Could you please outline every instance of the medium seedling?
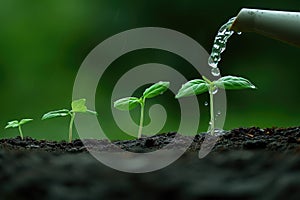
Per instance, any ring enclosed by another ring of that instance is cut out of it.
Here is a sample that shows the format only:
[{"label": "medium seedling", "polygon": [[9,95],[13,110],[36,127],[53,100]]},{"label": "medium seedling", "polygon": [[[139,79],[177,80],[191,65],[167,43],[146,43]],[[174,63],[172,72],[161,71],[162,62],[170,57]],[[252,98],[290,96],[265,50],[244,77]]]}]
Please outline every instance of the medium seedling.
[{"label": "medium seedling", "polygon": [[196,95],[201,94],[208,91],[209,92],[210,100],[210,130],[209,130],[211,135],[214,135],[215,131],[214,105],[213,104],[213,95],[217,92],[219,88],[227,90],[248,89],[248,88],[253,89],[257,88],[247,79],[241,77],[229,76],[222,77],[215,81],[211,81],[205,77],[203,76],[202,75],[203,80],[201,79],[197,79],[186,82],[188,83],[183,84],[181,88],[175,98],[179,98],[183,97]]},{"label": "medium seedling", "polygon": [[28,123],[29,122],[34,120],[32,119],[23,119],[19,121],[17,120],[15,120],[8,122],[6,126],[5,125],[5,129],[10,128],[18,128],[21,139],[23,140],[23,134],[21,126],[24,124]]},{"label": "medium seedling", "polygon": [[159,95],[164,93],[169,87],[170,83],[168,82],[159,81],[159,82],[154,84],[145,90],[140,98],[134,97],[126,97],[118,100],[114,102],[114,107],[120,110],[131,110],[138,106],[139,104],[141,107],[140,120],[138,134],[138,138],[141,138],[143,125],[144,118],[144,114],[145,100]]},{"label": "medium seedling", "polygon": [[72,133],[73,125],[76,113],[90,113],[96,115],[98,114],[94,111],[88,110],[85,104],[86,104],[86,99],[78,99],[80,100],[76,100],[72,101],[71,106],[72,109],[70,110],[66,109],[62,109],[54,111],[51,111],[43,115],[42,120],[53,118],[60,117],[70,116],[71,118],[69,126],[69,142],[73,141],[72,140]]}]

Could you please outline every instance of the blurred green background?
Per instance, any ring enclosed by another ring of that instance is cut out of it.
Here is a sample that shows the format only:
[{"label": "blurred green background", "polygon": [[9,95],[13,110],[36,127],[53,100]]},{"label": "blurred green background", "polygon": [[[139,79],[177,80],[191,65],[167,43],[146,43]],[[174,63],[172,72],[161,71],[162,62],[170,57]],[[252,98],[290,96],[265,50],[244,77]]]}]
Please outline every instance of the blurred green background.
[{"label": "blurred green background", "polygon": [[[149,26],[169,28],[186,34],[201,44],[209,53],[215,36],[220,26],[238,13],[241,8],[245,7],[254,8],[299,11],[300,7],[300,1],[295,0],[277,1],[279,2],[252,0],[245,1],[229,0],[202,1],[196,0],[185,1],[179,0],[170,1],[162,0],[143,1],[89,0],[69,0],[35,1],[1,0],[0,5],[0,79],[1,101],[0,127],[4,127],[8,120],[24,118],[35,118],[34,122],[24,126],[24,134],[40,139],[44,138],[53,140],[67,139],[67,135],[69,119],[63,118],[44,121],[39,120],[44,113],[51,110],[70,107],[73,83],[78,69],[89,52],[102,41],[115,34],[129,29]],[[225,124],[225,129],[250,126],[269,127],[275,126],[279,127],[298,126],[300,121],[299,90],[299,74],[300,70],[299,61],[300,49],[256,34],[245,33],[240,36],[236,35],[231,38],[223,55],[220,65],[222,75],[232,74],[248,78],[260,89],[253,91],[227,91],[227,116]],[[187,63],[173,54],[157,50],[141,50],[121,56],[113,65],[120,65],[130,67],[150,62],[157,62],[183,69],[187,79],[197,78],[194,72],[186,69]],[[103,79],[107,85],[106,91],[97,93],[97,110],[99,114],[99,120],[104,129],[119,137],[120,133],[111,119],[110,102],[109,96],[113,79],[117,79],[117,74],[112,66]],[[175,131],[178,124],[178,117],[174,116],[162,131]],[[18,135],[17,130],[3,130],[0,137],[10,137]],[[208,108],[203,106],[201,113],[203,124],[207,124]],[[204,95],[198,98],[201,105],[207,100],[207,96]],[[132,113],[133,119],[138,120],[137,110]],[[208,127],[199,127],[200,132]],[[163,97],[159,97],[156,101],[163,101]],[[170,92],[165,98],[173,96]]]}]

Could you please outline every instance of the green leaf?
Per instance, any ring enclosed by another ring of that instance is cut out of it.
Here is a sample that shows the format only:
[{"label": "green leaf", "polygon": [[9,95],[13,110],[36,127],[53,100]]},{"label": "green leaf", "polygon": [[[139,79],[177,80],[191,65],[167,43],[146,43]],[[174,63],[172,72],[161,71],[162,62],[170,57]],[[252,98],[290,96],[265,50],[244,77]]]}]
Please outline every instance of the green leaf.
[{"label": "green leaf", "polygon": [[8,128],[14,128],[19,127],[19,126],[27,123],[33,120],[34,119],[22,119],[20,122],[16,120],[15,120],[8,122],[6,126],[5,125],[5,129]]},{"label": "green leaf", "polygon": [[98,115],[98,113],[94,111],[88,110],[86,112],[94,115]]},{"label": "green leaf", "polygon": [[145,98],[151,98],[161,94],[165,92],[169,87],[170,83],[168,82],[159,81],[159,82],[154,84],[148,88],[144,91],[143,96]]},{"label": "green leaf", "polygon": [[14,128],[19,126],[19,122],[16,120],[8,122],[6,126],[5,125],[5,129],[10,128]]},{"label": "green leaf", "polygon": [[69,115],[70,115],[70,111],[66,109],[60,109],[62,110],[52,111],[51,111],[43,115],[42,120],[53,118],[58,117],[63,117]]},{"label": "green leaf", "polygon": [[31,121],[33,121],[33,119],[22,119],[19,123],[19,125],[25,124]]},{"label": "green leaf", "polygon": [[75,100],[71,103],[72,111],[73,112],[86,112],[87,110],[87,108],[85,104],[86,104],[86,99],[78,99],[80,100]]},{"label": "green leaf", "polygon": [[224,76],[226,77],[221,77],[221,78],[214,82],[214,86],[215,85],[220,88],[231,90],[240,89],[248,89],[246,88],[254,89],[256,88],[250,81],[246,79],[241,77],[231,76]]},{"label": "green leaf", "polygon": [[114,102],[114,107],[120,110],[130,110],[134,108],[140,104],[140,100],[138,98],[134,97],[125,97],[127,98],[123,98],[118,100]]},{"label": "green leaf", "polygon": [[207,84],[204,80],[200,79],[197,79],[189,81],[187,83],[183,84],[181,88],[178,92],[178,93],[175,97],[175,98],[179,98],[183,97],[196,95],[201,94],[208,91],[208,86]]}]

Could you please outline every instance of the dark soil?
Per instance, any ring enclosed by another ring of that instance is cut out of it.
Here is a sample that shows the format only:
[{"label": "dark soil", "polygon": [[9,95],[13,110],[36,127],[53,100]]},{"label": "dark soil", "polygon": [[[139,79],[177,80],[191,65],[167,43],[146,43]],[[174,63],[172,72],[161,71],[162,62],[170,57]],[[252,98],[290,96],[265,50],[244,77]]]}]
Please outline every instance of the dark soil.
[{"label": "dark soil", "polygon": [[[116,171],[100,163],[87,152],[86,148],[95,151],[116,151],[115,146],[108,141],[102,140],[75,140],[71,143],[37,140],[27,137],[23,141],[19,138],[5,139],[0,140],[0,178],[1,182],[0,193],[0,199],[126,199],[242,199],[300,199],[300,139],[300,127],[288,128],[274,128],[262,129],[254,127],[235,129],[227,132],[219,138],[211,153],[203,159],[198,159],[198,152],[206,134],[196,135],[187,152],[179,159],[169,166],[161,170],[144,174],[132,174]],[[176,133],[168,133],[134,140],[112,142],[126,150],[136,152],[145,152],[154,151],[161,148],[173,140],[176,143],[168,148],[172,152],[188,136],[181,136],[175,139]]]}]

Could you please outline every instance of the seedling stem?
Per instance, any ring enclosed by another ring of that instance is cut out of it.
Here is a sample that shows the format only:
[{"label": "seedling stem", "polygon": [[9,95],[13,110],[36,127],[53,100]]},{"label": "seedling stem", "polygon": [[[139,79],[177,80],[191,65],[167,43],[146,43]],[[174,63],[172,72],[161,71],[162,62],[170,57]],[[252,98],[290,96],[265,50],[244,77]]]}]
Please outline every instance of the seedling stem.
[{"label": "seedling stem", "polygon": [[20,126],[18,126],[19,133],[22,140],[23,140],[23,133],[21,128],[21,124]]},{"label": "seedling stem", "polygon": [[210,104],[210,131],[211,135],[214,135],[215,124],[214,113],[214,102],[213,98],[214,96],[213,91],[213,87],[211,84],[209,88]]},{"label": "seedling stem", "polygon": [[71,114],[71,117],[69,127],[69,142],[73,141],[72,140],[73,126],[74,121],[75,117],[75,113],[73,112],[71,112],[70,116]]},{"label": "seedling stem", "polygon": [[143,126],[144,116],[144,110],[145,102],[145,98],[142,98],[142,100],[140,104],[141,104],[141,108],[140,121],[138,134],[138,138],[141,138]]}]

